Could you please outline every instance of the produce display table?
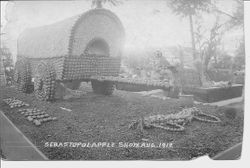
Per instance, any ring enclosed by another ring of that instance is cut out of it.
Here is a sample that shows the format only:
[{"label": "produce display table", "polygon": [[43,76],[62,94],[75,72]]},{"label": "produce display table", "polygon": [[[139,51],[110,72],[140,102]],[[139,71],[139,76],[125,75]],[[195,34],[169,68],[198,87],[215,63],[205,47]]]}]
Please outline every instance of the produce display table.
[{"label": "produce display table", "polygon": [[243,85],[239,84],[236,84],[230,87],[211,87],[207,88],[197,87],[195,88],[185,87],[183,90],[185,94],[193,94],[195,99],[199,101],[208,103],[215,102],[223,100],[231,99],[233,98],[240,97],[242,94]]}]

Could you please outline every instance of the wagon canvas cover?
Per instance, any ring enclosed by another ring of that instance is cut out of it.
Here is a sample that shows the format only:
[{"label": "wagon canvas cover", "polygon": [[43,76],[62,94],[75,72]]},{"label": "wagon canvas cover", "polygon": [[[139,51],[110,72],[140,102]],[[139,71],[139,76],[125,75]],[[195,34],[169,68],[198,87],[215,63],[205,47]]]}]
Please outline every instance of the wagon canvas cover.
[{"label": "wagon canvas cover", "polygon": [[72,55],[78,55],[82,54],[86,48],[88,43],[92,40],[96,38],[101,38],[107,42],[109,46],[110,50],[110,57],[116,57],[121,56],[121,48],[124,42],[124,29],[120,21],[116,15],[110,11],[105,9],[95,9],[84,13],[80,15],[74,16],[67,19],[51,25],[46,25],[41,27],[28,29],[21,34],[18,40],[18,55],[20,55],[31,58],[45,58],[65,56]]}]

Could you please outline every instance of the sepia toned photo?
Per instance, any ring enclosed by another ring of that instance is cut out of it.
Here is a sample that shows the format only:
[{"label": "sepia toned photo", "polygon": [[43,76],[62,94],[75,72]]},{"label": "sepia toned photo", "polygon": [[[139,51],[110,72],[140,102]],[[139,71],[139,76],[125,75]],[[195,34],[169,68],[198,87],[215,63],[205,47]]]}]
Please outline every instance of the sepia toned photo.
[{"label": "sepia toned photo", "polygon": [[65,160],[154,160],[173,161],[192,160],[206,155],[213,160],[238,160],[241,156],[243,137],[245,65],[244,10],[244,2],[240,0],[105,0],[21,1],[1,1],[0,89],[0,155],[2,160],[10,161]]}]

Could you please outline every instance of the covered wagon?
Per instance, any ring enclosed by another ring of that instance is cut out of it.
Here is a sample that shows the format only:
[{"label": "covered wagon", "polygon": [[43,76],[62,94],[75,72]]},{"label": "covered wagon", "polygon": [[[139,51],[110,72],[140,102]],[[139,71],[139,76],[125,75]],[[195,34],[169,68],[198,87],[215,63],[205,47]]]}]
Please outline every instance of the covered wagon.
[{"label": "covered wagon", "polygon": [[25,30],[20,36],[18,40],[18,51],[15,75],[15,79],[18,89],[23,92],[29,92],[31,87],[38,99],[50,101],[54,99],[56,87],[58,82],[73,83],[72,89],[76,89],[82,81],[90,81],[94,92],[107,95],[113,94],[114,84],[112,81],[100,81],[93,78],[95,76],[113,76],[115,77],[119,75],[121,59],[125,34],[123,26],[118,17],[112,12],[106,9],[94,9],[81,14],[53,24]]}]

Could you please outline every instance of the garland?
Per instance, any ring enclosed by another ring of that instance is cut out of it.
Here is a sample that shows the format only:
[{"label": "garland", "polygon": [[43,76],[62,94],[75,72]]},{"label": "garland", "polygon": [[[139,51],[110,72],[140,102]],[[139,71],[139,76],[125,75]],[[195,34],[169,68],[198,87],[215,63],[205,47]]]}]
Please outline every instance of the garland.
[{"label": "garland", "polygon": [[[193,117],[194,119],[204,122],[217,123],[222,121],[217,117],[216,116],[207,114],[201,112],[199,113]],[[200,116],[204,116],[212,118],[212,120],[207,119],[198,117]]]},{"label": "garland", "polygon": [[152,126],[156,128],[160,128],[168,131],[174,131],[179,132],[180,131],[184,131],[185,129],[183,126],[179,125],[180,124],[166,122],[166,124],[170,125],[176,128],[173,128],[165,126],[158,125],[154,124],[150,124],[149,126]]}]

